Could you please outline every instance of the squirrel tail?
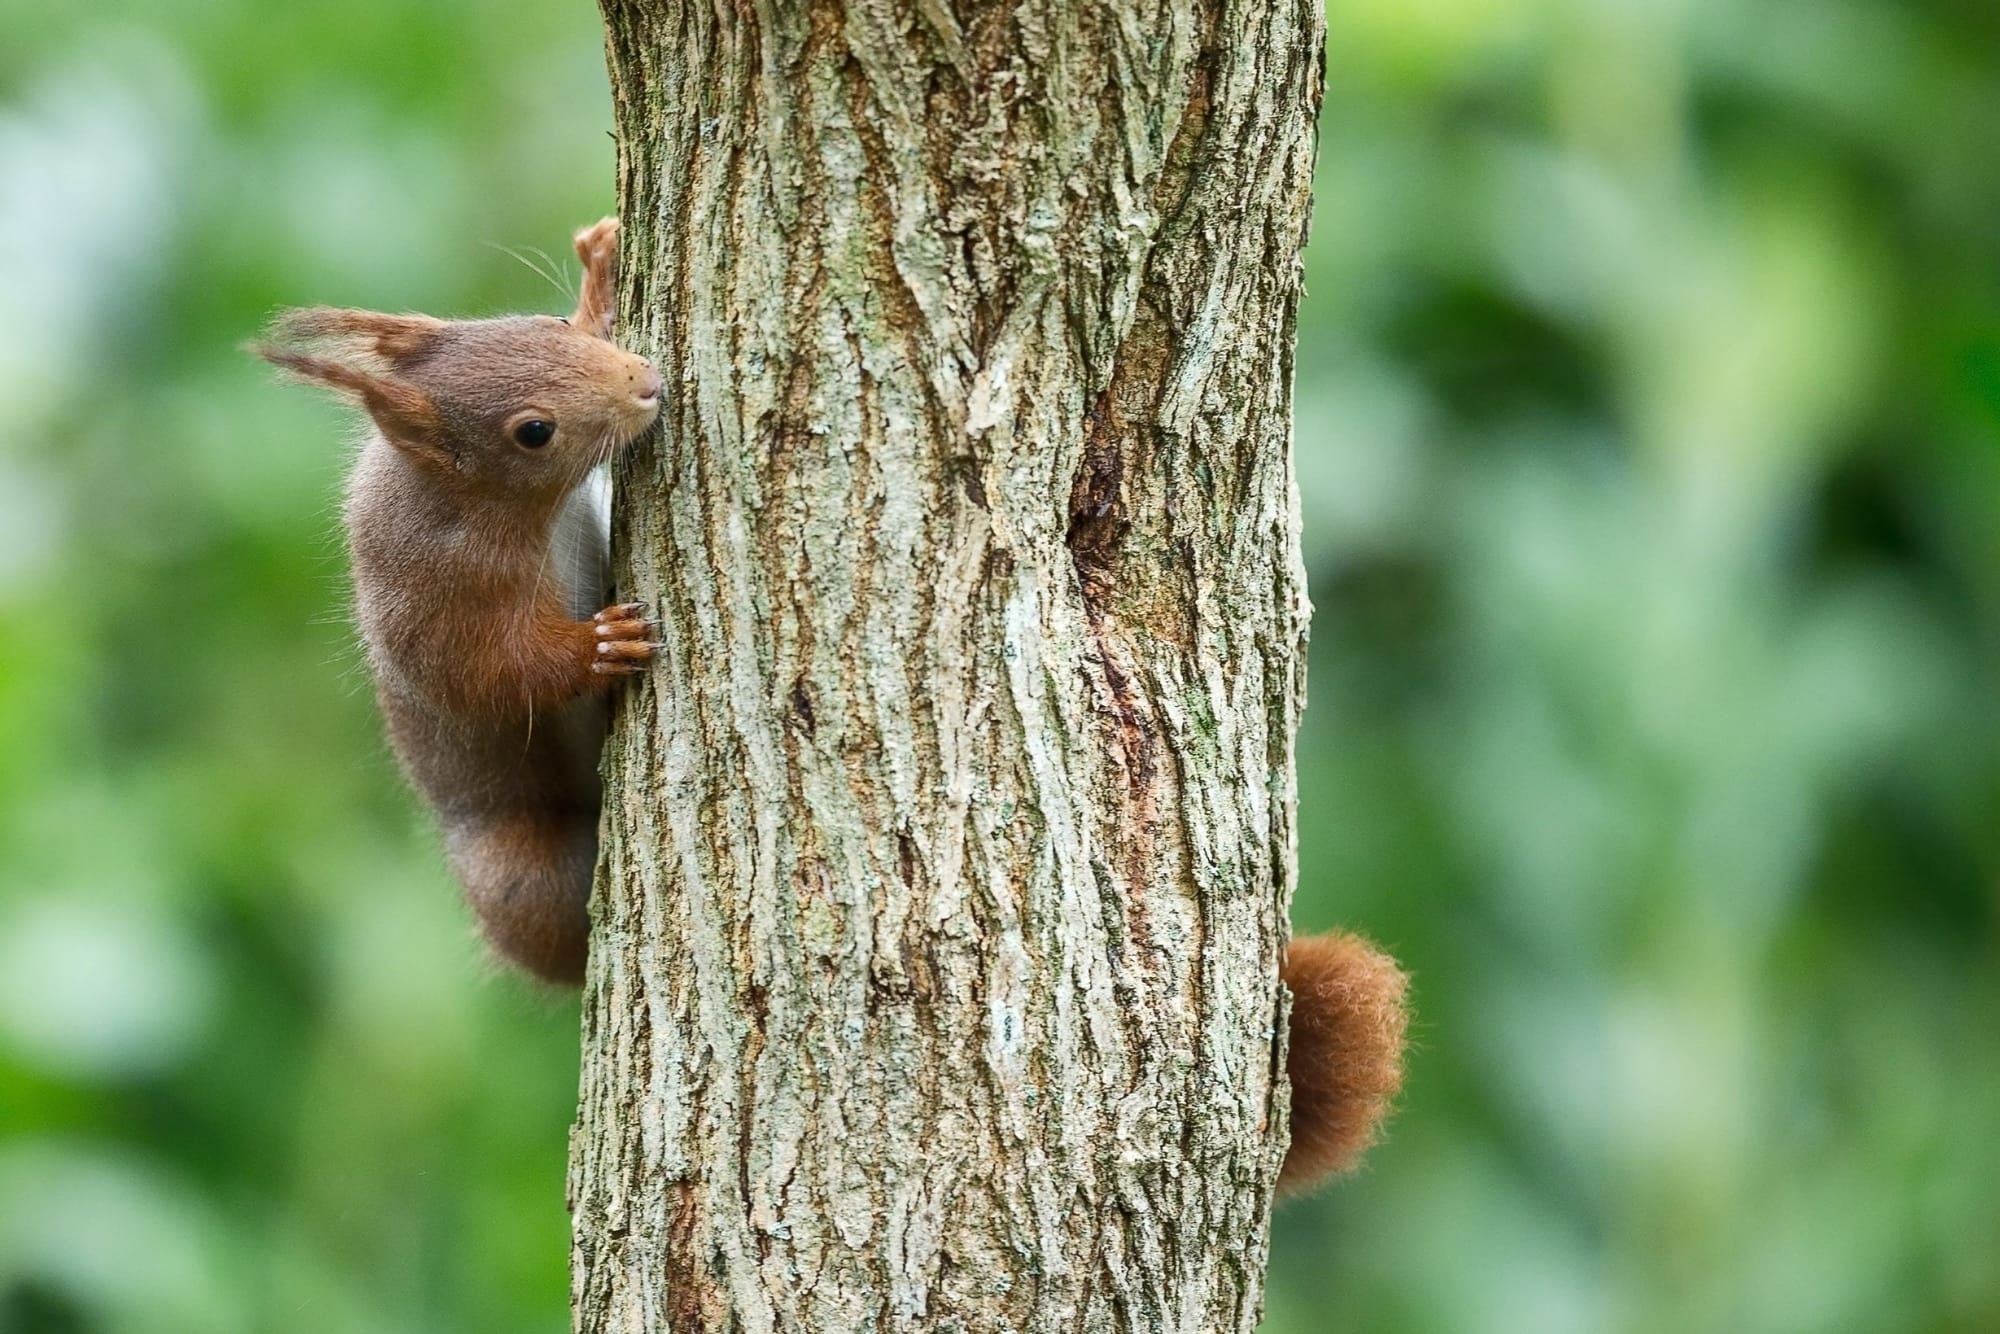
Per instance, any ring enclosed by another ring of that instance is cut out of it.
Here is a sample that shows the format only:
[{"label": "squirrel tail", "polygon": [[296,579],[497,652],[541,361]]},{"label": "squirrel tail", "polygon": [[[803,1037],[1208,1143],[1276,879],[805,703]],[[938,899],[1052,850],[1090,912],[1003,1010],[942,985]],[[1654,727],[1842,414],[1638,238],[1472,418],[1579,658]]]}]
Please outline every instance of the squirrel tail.
[{"label": "squirrel tail", "polygon": [[1294,996],[1289,1029],[1288,1075],[1291,1087],[1291,1139],[1277,1185],[1282,1193],[1296,1193],[1352,1168],[1377,1136],[1403,1079],[1403,1053],[1408,1020],[1408,977],[1390,957],[1357,935],[1336,933],[1293,939],[1281,975]]}]

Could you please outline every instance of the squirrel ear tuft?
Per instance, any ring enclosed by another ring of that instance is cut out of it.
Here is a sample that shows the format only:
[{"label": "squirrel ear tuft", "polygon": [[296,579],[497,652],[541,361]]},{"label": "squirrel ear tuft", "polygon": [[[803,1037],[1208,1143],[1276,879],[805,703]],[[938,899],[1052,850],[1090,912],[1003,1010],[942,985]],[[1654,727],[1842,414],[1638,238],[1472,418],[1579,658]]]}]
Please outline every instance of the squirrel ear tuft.
[{"label": "squirrel ear tuft", "polygon": [[285,311],[271,324],[269,336],[279,343],[314,343],[336,340],[354,343],[395,365],[426,353],[447,326],[445,321],[422,315],[391,315],[368,311],[323,307],[311,307]]},{"label": "squirrel ear tuft", "polygon": [[300,352],[268,342],[247,343],[246,350],[298,378],[355,396],[387,437],[396,444],[417,448],[444,449],[444,431],[436,405],[424,391],[407,381],[357,370],[340,362]]}]

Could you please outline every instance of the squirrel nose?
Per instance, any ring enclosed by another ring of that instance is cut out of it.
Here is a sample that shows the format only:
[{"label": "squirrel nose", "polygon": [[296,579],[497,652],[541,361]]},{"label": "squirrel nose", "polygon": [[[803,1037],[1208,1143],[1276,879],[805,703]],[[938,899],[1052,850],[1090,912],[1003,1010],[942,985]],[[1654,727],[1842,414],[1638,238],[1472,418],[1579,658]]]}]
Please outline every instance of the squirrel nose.
[{"label": "squirrel nose", "polygon": [[634,396],[643,401],[657,398],[663,390],[663,380],[658,371],[648,365],[637,376]]}]

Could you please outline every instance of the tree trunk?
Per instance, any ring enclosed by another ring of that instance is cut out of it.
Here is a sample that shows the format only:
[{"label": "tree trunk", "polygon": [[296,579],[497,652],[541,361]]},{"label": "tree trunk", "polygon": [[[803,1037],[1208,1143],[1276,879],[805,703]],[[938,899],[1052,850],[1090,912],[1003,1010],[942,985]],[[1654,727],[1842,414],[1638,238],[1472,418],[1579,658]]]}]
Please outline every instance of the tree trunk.
[{"label": "tree trunk", "polygon": [[1271,1192],[1284,1147],[1282,940],[1294,868],[1293,734],[1302,699],[1305,604],[1289,453],[1291,368],[1322,59],[1319,0],[1020,0],[1016,3],[604,0],[617,122],[625,265],[621,342],[656,358],[667,380],[661,439],[632,453],[618,478],[619,586],[662,616],[662,664],[622,705],[612,741],[571,1185],[576,1326],[584,1331],[1250,1331],[1258,1321]]}]

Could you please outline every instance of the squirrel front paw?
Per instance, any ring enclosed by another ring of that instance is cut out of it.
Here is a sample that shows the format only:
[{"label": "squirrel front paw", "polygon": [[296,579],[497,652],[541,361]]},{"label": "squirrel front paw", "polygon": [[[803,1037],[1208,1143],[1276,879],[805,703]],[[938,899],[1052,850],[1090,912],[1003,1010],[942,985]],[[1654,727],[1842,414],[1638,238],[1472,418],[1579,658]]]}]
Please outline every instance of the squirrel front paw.
[{"label": "squirrel front paw", "polygon": [[655,658],[661,644],[649,638],[659,623],[646,618],[646,604],[634,602],[608,606],[593,617],[593,648],[590,672],[599,675],[637,674],[644,671],[647,664]]}]

